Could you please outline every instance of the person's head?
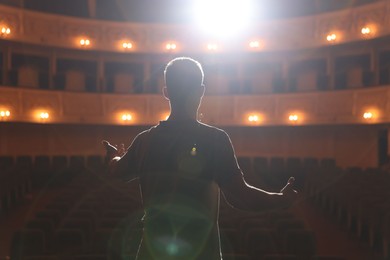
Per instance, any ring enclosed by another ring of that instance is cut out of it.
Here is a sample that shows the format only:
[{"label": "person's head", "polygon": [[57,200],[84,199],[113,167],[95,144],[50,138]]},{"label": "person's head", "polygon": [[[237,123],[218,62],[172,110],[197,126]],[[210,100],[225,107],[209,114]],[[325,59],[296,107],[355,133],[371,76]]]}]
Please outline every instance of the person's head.
[{"label": "person's head", "polygon": [[203,83],[204,79],[204,73],[201,64],[195,60],[187,57],[179,57],[170,61],[165,68],[164,74],[165,82],[164,95],[170,101],[172,109],[184,109],[189,110],[188,112],[198,109],[201,99],[203,96],[205,88]]}]

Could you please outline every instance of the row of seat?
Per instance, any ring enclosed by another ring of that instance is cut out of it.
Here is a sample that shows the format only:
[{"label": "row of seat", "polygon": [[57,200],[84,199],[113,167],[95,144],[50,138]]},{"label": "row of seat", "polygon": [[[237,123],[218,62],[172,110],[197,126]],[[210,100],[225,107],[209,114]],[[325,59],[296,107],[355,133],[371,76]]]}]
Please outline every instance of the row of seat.
[{"label": "row of seat", "polygon": [[[8,208],[19,198],[23,197],[23,194],[33,187],[38,188],[49,186],[58,186],[70,181],[76,174],[86,170],[91,173],[101,174],[104,169],[104,164],[103,159],[100,155],[82,156],[51,156],[19,156],[15,158],[11,156],[0,156],[0,161],[1,199],[0,210],[3,211]],[[336,164],[334,159],[328,158],[319,159],[313,158],[291,158],[273,157],[269,159],[265,157],[239,157],[238,161],[246,176],[247,181],[254,184],[267,186],[274,189],[278,189],[283,186],[290,176],[296,177],[296,187],[299,189],[303,187],[306,173],[318,168],[329,169],[334,169]]]},{"label": "row of seat", "polygon": [[390,174],[379,169],[369,168],[364,170],[359,168],[350,168],[345,170],[339,169],[331,171],[314,173],[308,176],[305,191],[313,203],[324,210],[329,216],[335,220],[345,229],[355,234],[361,239],[368,242],[372,249],[382,252],[386,260],[389,256],[390,242],[390,191],[388,188],[390,184]]},{"label": "row of seat", "polygon": [[34,157],[28,156],[19,156],[15,158],[10,156],[0,156],[0,212],[4,212],[21,200],[27,192],[38,189],[44,188],[50,186],[61,186],[70,181],[76,175],[84,171],[99,174],[104,170],[102,157],[98,156],[89,156],[85,158],[82,156],[73,156],[69,157],[63,156],[38,156]]},{"label": "row of seat", "polygon": [[332,158],[324,158],[320,159],[312,157],[303,158],[293,157],[284,158],[282,157],[273,157],[269,158],[263,157],[238,157],[238,162],[247,180],[251,183],[262,186],[264,185],[269,188],[277,190],[284,186],[291,176],[295,177],[296,180],[295,185],[298,190],[303,189],[305,180],[307,174],[320,170],[332,170],[336,168],[336,161]]},{"label": "row of seat", "polygon": [[[144,213],[141,209],[139,191],[136,183],[130,185],[116,182],[108,182],[99,176],[85,174],[80,175],[64,188],[63,192],[25,224],[22,230],[16,232],[13,240],[12,255],[13,259],[24,259],[29,257],[47,255],[69,258],[84,254],[105,256],[105,259],[119,259],[123,256],[135,256],[142,233],[142,226],[139,221]],[[259,256],[286,254],[304,256],[309,258],[315,255],[315,240],[313,234],[309,231],[305,230],[303,224],[287,211],[265,212],[261,214],[248,213],[230,209],[224,204],[221,209],[221,216],[220,221],[223,252],[228,255],[247,257],[241,259],[255,259]]]},{"label": "row of seat", "polygon": [[45,156],[47,155],[35,156],[36,157],[25,155],[27,156],[19,156],[15,157],[9,156],[0,156],[0,169],[2,174],[8,171],[13,170],[45,171],[56,170],[67,167],[78,169],[85,167],[93,170],[97,170],[101,168],[103,164],[103,160],[102,156],[96,155],[84,156],[80,156],[76,155],[67,157],[68,156]]},{"label": "row of seat", "polygon": [[[75,156],[69,158],[56,156],[52,158],[40,156],[30,160],[20,158],[11,164],[14,168],[23,161],[24,168],[32,171],[31,176],[52,176],[60,161],[67,174],[76,173],[74,178],[67,183],[62,194],[46,206],[45,210],[39,212],[26,224],[22,230],[15,234],[12,253],[15,259],[22,259],[30,255],[55,254],[67,257],[82,254],[109,254],[113,260],[113,255],[134,255],[140,239],[142,225],[138,221],[142,215],[139,193],[137,184],[130,188],[124,184],[108,182],[100,175],[103,164],[102,158],[98,156],[84,158]],[[268,212],[264,215],[240,214],[233,213],[222,206],[220,223],[222,236],[222,247],[225,253],[250,257],[280,254],[287,255],[300,255],[308,258],[315,255],[315,239],[311,232],[304,229],[302,223],[293,218],[292,213],[276,213]],[[312,158],[303,160],[292,158],[285,160],[281,158],[258,158],[240,157],[239,161],[240,165],[244,170],[261,177],[271,169],[281,169],[276,173],[287,176],[282,170],[293,168],[296,172],[311,169],[331,169],[335,168],[334,160],[329,159],[319,160]],[[31,239],[40,244],[29,251],[25,243],[28,239],[31,233]],[[264,246],[261,250],[257,243],[249,241],[263,241]],[[292,242],[296,242],[295,246],[290,246]],[[45,181],[51,178],[45,177]]]},{"label": "row of seat", "polygon": [[[23,227],[23,228],[15,233],[12,243],[11,254],[12,259],[24,259],[29,256],[40,255],[54,255],[66,257],[91,252],[96,248],[98,253],[102,253],[99,249],[105,252],[108,246],[115,246],[110,252],[117,255],[124,241],[129,242],[130,231],[134,231],[138,236],[133,244],[138,246],[141,230],[138,222],[131,225],[130,221],[141,218],[142,214],[140,210],[140,198],[133,199],[134,192],[118,184],[112,187],[100,175],[84,173],[77,176],[63,188],[63,192],[43,209],[35,213]],[[133,213],[138,215],[132,217]]]}]

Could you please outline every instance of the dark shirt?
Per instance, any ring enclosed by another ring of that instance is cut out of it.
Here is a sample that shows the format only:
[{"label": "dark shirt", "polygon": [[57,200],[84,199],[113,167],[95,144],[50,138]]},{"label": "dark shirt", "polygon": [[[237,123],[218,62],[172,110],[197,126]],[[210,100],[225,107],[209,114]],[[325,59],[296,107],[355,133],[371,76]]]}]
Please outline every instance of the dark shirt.
[{"label": "dark shirt", "polygon": [[159,124],[141,133],[136,137],[126,153],[119,162],[122,169],[122,177],[128,180],[138,177],[140,181],[142,197],[145,211],[144,220],[144,233],[137,259],[221,259],[218,223],[218,216],[220,193],[219,186],[226,182],[229,182],[233,175],[242,174],[239,168],[230,139],[224,131],[195,121],[183,122],[163,121]]}]

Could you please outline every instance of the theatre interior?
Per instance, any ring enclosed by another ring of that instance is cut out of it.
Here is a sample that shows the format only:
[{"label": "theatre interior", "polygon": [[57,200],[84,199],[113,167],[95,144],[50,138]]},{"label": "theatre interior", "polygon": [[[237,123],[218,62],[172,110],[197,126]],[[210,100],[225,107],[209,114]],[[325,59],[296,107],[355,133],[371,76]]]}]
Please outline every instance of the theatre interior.
[{"label": "theatre interior", "polygon": [[109,260],[135,259],[142,234],[142,225],[139,221],[143,214],[142,201],[137,180],[128,183],[106,179],[103,140],[128,147],[136,135],[168,118],[170,110],[168,102],[163,96],[165,65],[174,58],[183,56],[193,58],[201,63],[204,69],[206,91],[197,117],[200,122],[220,128],[228,133],[247,183],[268,191],[279,192],[291,175],[295,178],[294,188],[298,191],[298,198],[290,208],[249,212],[231,208],[221,195],[219,215],[220,240],[223,260],[248,260],[259,259],[390,260],[390,1],[386,0],[224,0],[142,0],[77,0],[0,0],[0,260]]}]

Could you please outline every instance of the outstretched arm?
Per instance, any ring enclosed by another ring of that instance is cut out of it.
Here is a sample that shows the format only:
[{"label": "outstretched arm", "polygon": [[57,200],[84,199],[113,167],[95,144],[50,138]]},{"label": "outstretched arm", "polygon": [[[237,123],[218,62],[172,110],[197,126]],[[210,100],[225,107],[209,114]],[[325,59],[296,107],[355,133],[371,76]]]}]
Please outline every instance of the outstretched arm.
[{"label": "outstretched arm", "polygon": [[131,180],[137,177],[135,173],[136,173],[135,168],[136,161],[135,160],[135,152],[136,146],[135,148],[134,141],[127,151],[123,148],[123,144],[119,149],[105,140],[103,140],[102,143],[105,147],[106,153],[105,159],[106,171],[109,177],[119,178],[127,180]]},{"label": "outstretched arm", "polygon": [[219,185],[222,191],[224,196],[229,204],[236,208],[243,210],[252,211],[257,211],[273,209],[284,208],[291,206],[295,200],[297,196],[297,192],[292,188],[294,182],[294,178],[290,178],[288,182],[284,188],[278,193],[268,192],[258,188],[252,186],[246,183],[242,175],[235,174],[237,175],[232,176],[231,180]]},{"label": "outstretched arm", "polygon": [[216,180],[220,187],[226,200],[234,207],[243,210],[256,211],[269,209],[284,208],[290,206],[297,196],[296,191],[294,191],[292,187],[295,178],[290,178],[288,183],[279,193],[268,192],[250,185],[246,183],[242,172],[238,165],[234,150],[229,137],[226,133],[218,135],[216,139],[215,170],[216,174]]}]

